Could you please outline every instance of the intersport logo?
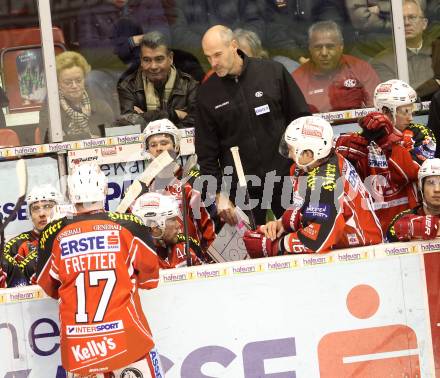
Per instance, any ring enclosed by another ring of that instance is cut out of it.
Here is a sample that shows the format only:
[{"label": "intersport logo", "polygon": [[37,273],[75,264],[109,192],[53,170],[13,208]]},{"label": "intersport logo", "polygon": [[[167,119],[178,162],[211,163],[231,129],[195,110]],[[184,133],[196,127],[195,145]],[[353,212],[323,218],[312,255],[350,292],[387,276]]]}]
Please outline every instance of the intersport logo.
[{"label": "intersport logo", "polygon": [[68,336],[79,335],[85,335],[101,333],[105,333],[117,331],[124,329],[122,320],[118,320],[118,321],[103,323],[95,325],[66,325],[66,333]]}]

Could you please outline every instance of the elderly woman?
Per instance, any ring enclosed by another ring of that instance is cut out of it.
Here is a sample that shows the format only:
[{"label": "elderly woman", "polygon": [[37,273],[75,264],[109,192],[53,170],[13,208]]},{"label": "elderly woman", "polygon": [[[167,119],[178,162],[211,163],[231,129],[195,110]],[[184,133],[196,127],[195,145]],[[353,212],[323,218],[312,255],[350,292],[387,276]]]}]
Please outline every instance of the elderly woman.
[{"label": "elderly woman", "polygon": [[[76,52],[70,51],[66,51],[56,56],[56,66],[59,89],[59,94],[63,140],[74,140],[85,139],[102,136],[103,127],[107,125],[111,125],[115,117],[112,109],[108,103],[94,95],[92,90],[85,86],[85,80],[86,76],[90,70],[90,66],[82,55]],[[40,112],[40,121],[39,125],[45,141],[48,142],[48,110],[46,104]]]}]

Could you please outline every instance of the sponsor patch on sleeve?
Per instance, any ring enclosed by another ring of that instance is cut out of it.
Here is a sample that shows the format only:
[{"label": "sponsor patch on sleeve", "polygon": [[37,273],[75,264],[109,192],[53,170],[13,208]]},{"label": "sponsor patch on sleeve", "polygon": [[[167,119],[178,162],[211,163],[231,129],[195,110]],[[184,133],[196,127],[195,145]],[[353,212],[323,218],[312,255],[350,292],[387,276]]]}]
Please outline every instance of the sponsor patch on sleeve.
[{"label": "sponsor patch on sleeve", "polygon": [[349,183],[354,190],[357,191],[360,183],[360,178],[352,164],[348,161],[346,159],[345,164],[345,169],[346,167],[345,174],[345,178]]},{"label": "sponsor patch on sleeve", "polygon": [[330,206],[327,204],[321,204],[319,203],[315,205],[314,206],[310,205],[306,207],[303,213],[304,218],[308,219],[308,220],[312,219],[317,220],[328,220],[330,216]]}]

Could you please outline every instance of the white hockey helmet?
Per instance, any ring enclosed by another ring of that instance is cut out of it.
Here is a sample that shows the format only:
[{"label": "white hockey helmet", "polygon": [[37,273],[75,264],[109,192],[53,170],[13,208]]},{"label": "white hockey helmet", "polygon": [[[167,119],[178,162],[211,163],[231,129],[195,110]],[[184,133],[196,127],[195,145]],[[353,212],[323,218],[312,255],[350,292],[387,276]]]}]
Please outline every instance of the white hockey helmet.
[{"label": "white hockey helmet", "polygon": [[398,107],[415,103],[417,99],[417,94],[413,88],[404,81],[396,79],[393,79],[379,84],[375,89],[374,94],[374,106],[378,112],[383,112],[383,107],[389,109],[395,121],[396,110]]},{"label": "white hockey helmet", "polygon": [[175,126],[173,122],[167,119],[162,119],[149,122],[143,132],[143,140],[145,143],[145,147],[148,151],[148,139],[152,136],[160,134],[164,134],[168,135],[172,138],[174,146],[175,152],[178,153],[180,148],[180,134],[179,129]]},{"label": "white hockey helmet", "polygon": [[418,173],[418,185],[419,189],[422,193],[422,197],[423,195],[423,181],[426,177],[435,176],[440,176],[440,159],[438,158],[434,158],[432,159],[426,159],[420,167]]},{"label": "white hockey helmet", "polygon": [[52,201],[59,205],[63,201],[63,197],[59,190],[53,186],[49,184],[43,184],[45,185],[36,186],[32,188],[32,189],[26,197],[27,207],[27,212],[28,218],[30,215],[30,208],[33,203],[41,201]]},{"label": "white hockey helmet", "polygon": [[178,204],[176,200],[173,196],[160,194],[155,192],[148,192],[138,198],[132,208],[132,213],[139,217],[147,227],[151,227],[156,226],[162,231],[161,236],[165,230],[167,220],[179,216],[180,213]]},{"label": "white hockey helmet", "polygon": [[[289,155],[289,149],[293,149],[295,156],[297,157],[301,156],[302,152],[306,150],[311,150],[314,155],[313,159],[307,166],[315,162],[320,159],[327,157],[331,152],[333,145],[333,130],[331,125],[327,121],[320,117],[316,116],[306,116],[293,120],[288,126],[281,140],[279,150],[280,154],[286,157],[291,158]],[[305,168],[306,166],[299,165],[297,161],[296,163],[301,168]]]},{"label": "white hockey helmet", "polygon": [[87,162],[74,166],[71,173],[68,177],[68,186],[69,196],[71,203],[85,203],[102,201],[106,198],[107,180],[105,175],[101,170],[98,164]]}]

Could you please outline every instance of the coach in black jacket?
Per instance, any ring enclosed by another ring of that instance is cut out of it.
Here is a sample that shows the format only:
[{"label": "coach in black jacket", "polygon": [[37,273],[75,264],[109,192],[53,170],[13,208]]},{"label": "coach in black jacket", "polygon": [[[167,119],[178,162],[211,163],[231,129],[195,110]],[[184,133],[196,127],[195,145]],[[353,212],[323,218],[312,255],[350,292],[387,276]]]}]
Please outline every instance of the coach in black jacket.
[{"label": "coach in black jacket", "polygon": [[[278,151],[280,140],[288,124],[296,118],[310,114],[302,93],[290,75],[281,64],[270,60],[249,58],[240,50],[231,30],[220,24],[209,29],[203,37],[202,46],[204,53],[215,72],[198,90],[197,103],[195,144],[202,175],[211,175],[217,177],[216,200],[220,218],[233,225],[236,221],[232,204],[225,195],[220,193],[220,188],[223,169],[228,166],[234,167],[230,146],[238,146],[246,175],[254,175],[261,179],[261,185],[249,187],[250,198],[259,200],[260,206],[253,211],[257,224],[265,224],[266,206],[261,204],[263,197],[263,188],[266,174],[275,170],[279,177],[289,176],[289,161],[281,156]],[[282,182],[275,185],[270,207],[278,217],[282,214],[281,195]],[[233,183],[230,199],[234,200],[235,192]]]}]

